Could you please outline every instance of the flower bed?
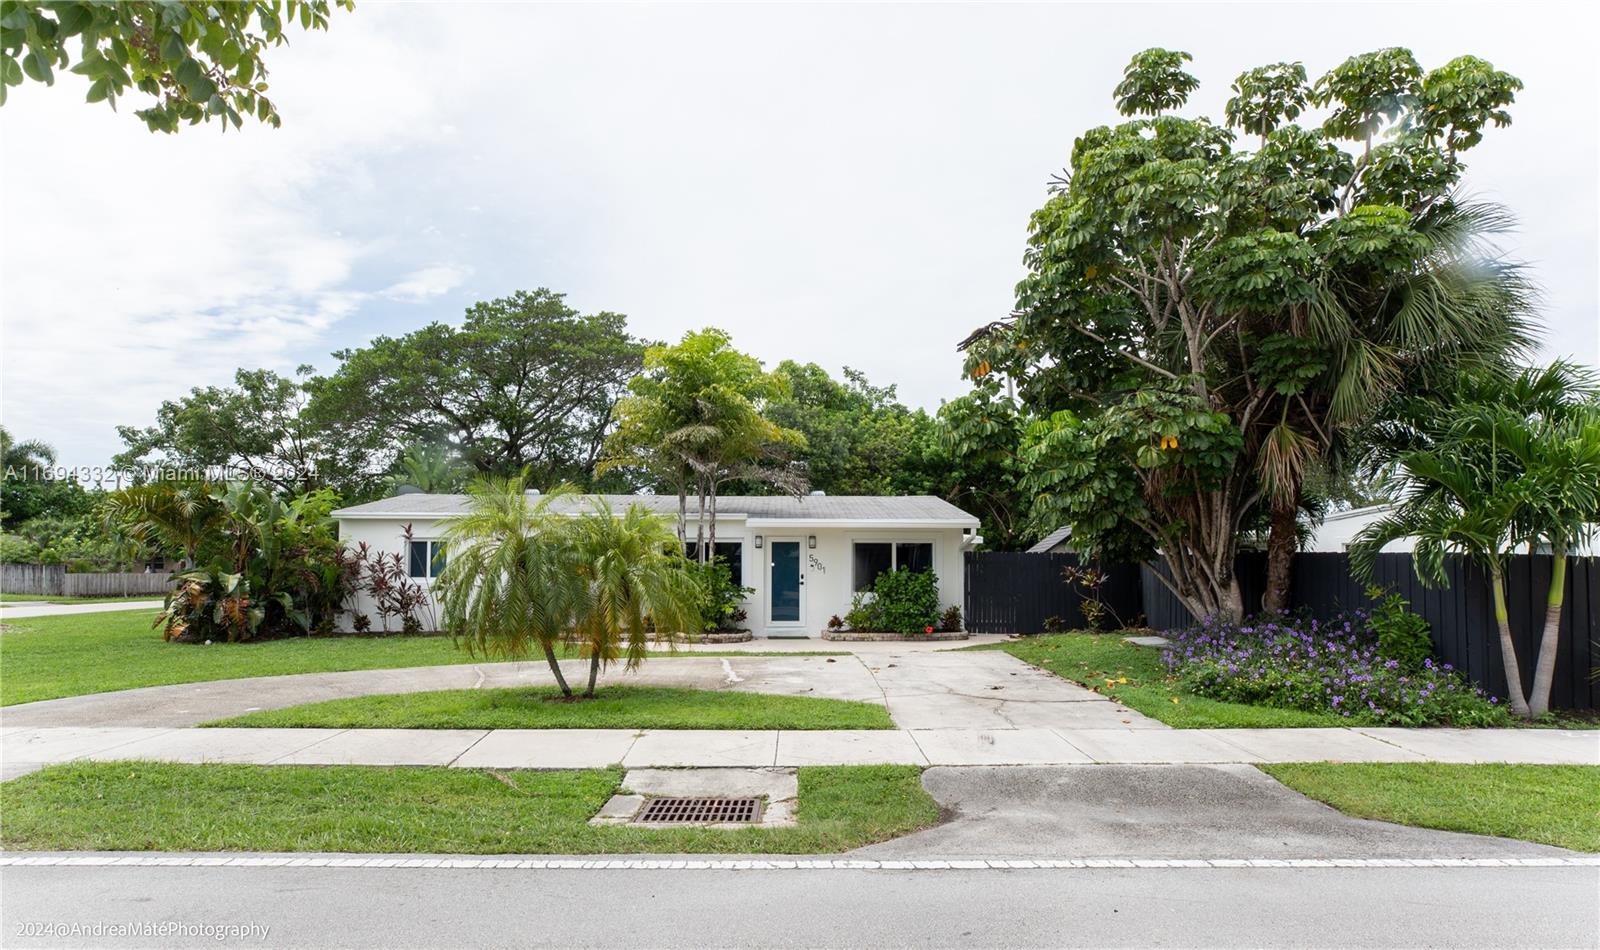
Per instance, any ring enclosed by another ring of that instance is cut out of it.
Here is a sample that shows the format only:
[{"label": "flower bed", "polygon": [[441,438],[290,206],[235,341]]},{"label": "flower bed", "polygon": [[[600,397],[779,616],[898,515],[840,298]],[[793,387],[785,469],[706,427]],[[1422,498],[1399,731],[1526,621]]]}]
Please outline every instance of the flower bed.
[{"label": "flower bed", "polygon": [[1450,725],[1472,727],[1503,725],[1510,720],[1504,708],[1448,665],[1425,658],[1408,662],[1383,655],[1370,614],[1358,611],[1330,621],[1288,617],[1260,618],[1240,624],[1213,618],[1173,635],[1174,645],[1164,660],[1189,691],[1218,700],[1342,715],[1354,724],[1412,726]]},{"label": "flower bed", "polygon": [[822,632],[821,636],[823,640],[847,642],[892,641],[947,641],[968,639],[969,634],[964,631],[939,631],[916,633],[903,633],[888,631],[840,630],[828,629]]}]

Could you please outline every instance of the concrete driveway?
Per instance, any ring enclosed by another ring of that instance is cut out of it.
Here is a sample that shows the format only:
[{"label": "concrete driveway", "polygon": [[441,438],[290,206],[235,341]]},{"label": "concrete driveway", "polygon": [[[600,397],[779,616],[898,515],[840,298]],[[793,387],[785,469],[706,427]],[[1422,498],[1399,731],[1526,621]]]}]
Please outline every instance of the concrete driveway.
[{"label": "concrete driveway", "polygon": [[136,610],[158,610],[164,605],[161,599],[147,600],[134,600],[111,603],[88,604],[74,603],[26,602],[10,602],[0,603],[0,622],[10,619],[101,613]]},{"label": "concrete driveway", "polygon": [[[906,650],[836,656],[653,657],[632,673],[617,666],[602,674],[602,684],[650,685],[810,696],[885,704],[899,727],[910,729],[1163,729],[1168,728],[1095,693],[1001,653]],[[0,710],[0,723],[9,728],[42,727],[184,727],[248,712],[358,696],[452,689],[552,686],[553,678],[543,661],[320,673],[240,679],[144,688],[14,705]],[[570,682],[587,674],[583,661],[569,661],[562,666]]]},{"label": "concrete driveway", "polygon": [[1423,829],[1353,818],[1289,789],[1249,764],[1225,765],[1098,765],[1091,767],[932,768],[924,773],[923,784],[949,815],[949,821],[937,827],[851,853],[872,858],[977,857],[999,859],[1034,858],[1243,858],[1268,859],[1411,858],[1571,856],[1567,850],[1514,840]]}]

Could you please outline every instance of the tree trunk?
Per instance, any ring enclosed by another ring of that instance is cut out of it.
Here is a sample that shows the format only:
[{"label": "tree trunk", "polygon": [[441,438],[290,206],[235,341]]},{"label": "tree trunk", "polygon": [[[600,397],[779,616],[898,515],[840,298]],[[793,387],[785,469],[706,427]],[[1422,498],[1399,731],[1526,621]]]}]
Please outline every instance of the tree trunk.
[{"label": "tree trunk", "polygon": [[1289,609],[1292,560],[1298,548],[1297,505],[1291,500],[1275,501],[1272,506],[1270,531],[1267,548],[1267,566],[1266,587],[1260,608],[1267,613],[1285,612]]},{"label": "tree trunk", "polygon": [[1531,692],[1528,697],[1529,715],[1536,718],[1548,711],[1558,650],[1559,636],[1564,595],[1567,553],[1564,547],[1553,547],[1553,563],[1542,636],[1536,661],[1536,668]]},{"label": "tree trunk", "polygon": [[1241,589],[1236,576],[1230,576],[1229,580],[1224,588],[1219,592],[1218,615],[1235,623],[1243,621],[1245,614],[1245,607]]},{"label": "tree trunk", "polygon": [[715,559],[716,530],[717,496],[718,486],[714,480],[710,487],[710,510],[708,556],[705,560],[710,561]]},{"label": "tree trunk", "polygon": [[600,654],[597,650],[591,657],[587,688],[584,696],[588,698],[594,697],[596,689],[596,685],[601,661]]},{"label": "tree trunk", "polygon": [[696,560],[700,563],[706,563],[705,548],[706,487],[702,479],[697,486],[698,504],[696,542]]},{"label": "tree trunk", "polygon": [[572,697],[572,690],[565,679],[552,646],[547,642],[541,645],[546,659],[551,669],[563,697]]},{"label": "tree trunk", "polygon": [[679,513],[677,529],[680,545],[687,549],[686,523],[687,519],[687,486],[680,482],[678,489],[678,509]]},{"label": "tree trunk", "polygon": [[1519,664],[1509,623],[1502,566],[1497,562],[1490,566],[1490,578],[1494,600],[1494,610],[1499,632],[1504,673],[1507,681],[1508,700],[1514,714],[1522,718],[1531,718],[1528,704],[1524,694]]}]

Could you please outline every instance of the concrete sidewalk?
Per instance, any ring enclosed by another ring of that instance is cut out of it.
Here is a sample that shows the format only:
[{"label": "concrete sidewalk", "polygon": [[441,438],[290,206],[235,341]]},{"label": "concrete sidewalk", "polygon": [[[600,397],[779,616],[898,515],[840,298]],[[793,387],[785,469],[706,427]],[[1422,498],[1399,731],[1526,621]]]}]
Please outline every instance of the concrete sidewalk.
[{"label": "concrete sidewalk", "polygon": [[1516,763],[1600,765],[1600,732],[1555,730],[1355,729],[1167,730],[1113,729],[921,729],[836,731],[597,730],[196,729],[112,728],[0,728],[0,773],[8,779],[57,762],[143,760],[191,763],[425,765],[469,768],[738,767],[873,764],[952,766],[1265,763],[1298,761]]}]

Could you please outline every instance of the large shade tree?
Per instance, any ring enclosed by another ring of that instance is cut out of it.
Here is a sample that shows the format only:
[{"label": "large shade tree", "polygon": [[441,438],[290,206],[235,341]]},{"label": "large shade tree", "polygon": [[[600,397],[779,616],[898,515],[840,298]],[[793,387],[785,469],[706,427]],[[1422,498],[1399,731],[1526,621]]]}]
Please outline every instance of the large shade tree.
[{"label": "large shade tree", "polygon": [[[1548,711],[1557,656],[1569,553],[1593,536],[1600,519],[1600,394],[1592,375],[1566,363],[1509,375],[1481,373],[1465,378],[1456,389],[1438,398],[1417,398],[1406,401],[1393,420],[1378,428],[1371,460],[1381,467],[1394,467],[1405,496],[1393,512],[1364,529],[1351,548],[1353,566],[1362,576],[1373,577],[1377,552],[1391,540],[1414,538],[1414,563],[1419,578],[1430,585],[1447,583],[1446,554],[1467,555],[1486,570],[1491,587],[1510,706],[1517,715],[1534,718]],[[1506,560],[1518,549],[1549,552],[1552,562],[1546,609],[1534,656],[1531,685],[1525,682],[1507,607],[1505,581]]]},{"label": "large shade tree", "polygon": [[375,480],[367,470],[367,447],[328,429],[308,411],[312,367],[302,365],[293,378],[268,370],[238,370],[232,386],[195,387],[188,395],[162,402],[151,427],[119,426],[117,430],[126,447],[113,461],[135,472],[146,466],[181,470],[184,474],[221,480],[244,479],[264,484],[282,492],[307,491],[331,486],[352,497],[364,493]]},{"label": "large shade tree", "polygon": [[313,380],[311,414],[344,444],[393,451],[399,442],[443,446],[477,472],[507,477],[526,471],[532,484],[548,486],[567,481],[588,486],[617,402],[630,378],[641,368],[645,344],[627,333],[625,316],[615,313],[580,314],[559,294],[543,288],[473,305],[460,328],[437,322],[401,337],[379,337],[366,347],[335,353],[341,364],[329,377]]},{"label": "large shade tree", "polygon": [[[1242,534],[1265,524],[1269,535],[1268,608],[1283,608],[1306,479],[1321,466],[1338,466],[1351,429],[1369,421],[1394,395],[1452,377],[1464,365],[1502,362],[1526,342],[1527,291],[1517,270],[1485,249],[1486,239],[1505,225],[1502,213],[1455,198],[1464,153],[1490,124],[1504,125],[1518,80],[1469,55],[1426,73],[1406,50],[1390,49],[1354,56],[1311,84],[1298,63],[1249,70],[1237,80],[1222,123],[1173,115],[1198,84],[1183,68],[1188,54],[1157,49],[1136,55],[1116,91],[1119,110],[1135,119],[1084,132],[1046,204],[1034,214],[1015,313],[968,339],[968,373],[1008,377],[1035,421],[1023,450],[1037,525],[1070,524],[1075,543],[1101,558],[1167,560],[1173,593],[1196,615],[1241,616],[1246,610],[1233,564]],[[1310,105],[1329,109],[1320,126],[1295,122]]]},{"label": "large shade tree", "polygon": [[845,367],[842,380],[834,379],[821,365],[783,361],[772,372],[784,382],[786,393],[768,403],[764,414],[770,421],[804,435],[806,447],[795,452],[795,460],[803,465],[811,489],[841,495],[900,495],[937,493],[946,464],[938,443],[938,426],[926,411],[909,408],[899,401],[895,386],[874,386],[861,371]]}]

